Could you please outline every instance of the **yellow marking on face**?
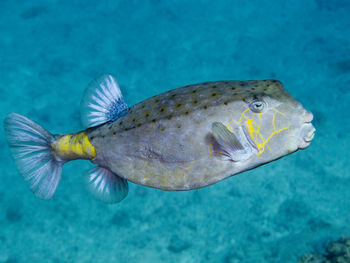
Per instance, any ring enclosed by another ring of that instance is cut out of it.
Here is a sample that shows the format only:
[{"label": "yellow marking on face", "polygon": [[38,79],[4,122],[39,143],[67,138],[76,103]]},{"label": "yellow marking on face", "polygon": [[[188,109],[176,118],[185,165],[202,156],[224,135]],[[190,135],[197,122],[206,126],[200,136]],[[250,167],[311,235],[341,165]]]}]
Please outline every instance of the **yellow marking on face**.
[{"label": "yellow marking on face", "polygon": [[187,168],[183,168],[188,171],[189,171],[192,165],[195,161],[196,160],[192,160],[190,163],[190,164]]},{"label": "yellow marking on face", "polygon": [[248,118],[249,117],[245,116],[245,113],[249,111],[250,109],[251,108],[247,108],[247,109],[242,112],[244,113],[242,113],[240,118],[238,122],[241,123],[243,117],[245,117],[247,120]]},{"label": "yellow marking on face", "polygon": [[209,148],[208,146],[209,152],[210,157],[212,154],[212,152],[211,148],[212,144],[209,144]]},{"label": "yellow marking on face", "polygon": [[268,108],[271,109],[275,111],[275,112],[280,114],[284,116],[285,117],[287,117],[285,114],[279,111],[275,108],[273,107]]},{"label": "yellow marking on face", "polygon": [[158,177],[159,183],[161,186],[166,186],[170,185],[168,183],[168,177],[169,177],[167,173],[164,173],[163,176]]},{"label": "yellow marking on face", "polygon": [[272,150],[269,145],[266,144],[267,147],[270,151],[272,154]]},{"label": "yellow marking on face", "polygon": [[223,153],[226,151],[223,150],[218,151],[220,152],[215,152],[215,155],[225,156],[227,155]]},{"label": "yellow marking on face", "polygon": [[92,159],[96,157],[96,151],[94,147],[89,140],[86,132],[85,131],[75,134],[62,135],[53,143],[52,147],[60,157],[67,159]]},{"label": "yellow marking on face", "polygon": [[[257,113],[253,112],[252,117],[250,118],[245,114],[250,111],[251,111],[250,108],[245,109],[242,113],[238,121],[233,120],[229,122],[227,126],[230,132],[236,133],[234,132],[236,131],[232,131],[231,127],[231,123],[235,123],[238,125],[242,125],[243,120],[245,120],[245,123],[247,127],[249,135],[258,148],[258,152],[257,155],[259,156],[264,152],[265,148],[265,145],[272,153],[272,150],[267,143],[269,142],[269,141],[274,135],[279,133],[284,130],[289,129],[289,126],[282,128],[278,130],[277,131],[275,121],[277,113],[283,115],[281,116],[287,117],[286,115],[276,109],[272,107],[268,109],[270,109],[274,111],[272,118],[273,133],[272,133],[266,140],[262,134],[261,135],[260,129],[262,126],[263,122],[262,117],[262,113],[258,113],[259,117],[259,124],[258,124],[254,121],[254,117],[255,117]],[[220,151],[219,153],[215,154],[221,155]]]}]

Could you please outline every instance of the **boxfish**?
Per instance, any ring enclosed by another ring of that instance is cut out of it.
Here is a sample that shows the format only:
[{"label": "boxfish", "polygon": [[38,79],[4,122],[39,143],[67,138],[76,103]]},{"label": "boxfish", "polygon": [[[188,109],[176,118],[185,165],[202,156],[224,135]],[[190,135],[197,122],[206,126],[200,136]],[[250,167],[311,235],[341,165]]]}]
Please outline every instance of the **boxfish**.
[{"label": "boxfish", "polygon": [[130,107],[125,102],[117,82],[113,76],[105,74],[92,81],[85,90],[81,104],[81,116],[85,130],[76,133],[60,135],[52,134],[31,120],[17,113],[11,113],[3,120],[8,143],[18,169],[35,195],[42,199],[51,199],[59,183],[63,164],[71,160],[87,159],[96,165],[83,176],[87,187],[95,198],[106,203],[118,203],[128,195],[128,181],[141,185],[169,191],[191,190],[211,185],[231,176],[271,162],[298,150],[307,148],[314,137],[315,129],[312,123],[313,115],[286,91],[280,81],[273,80],[221,81],[206,82],[174,89],[150,98]]}]

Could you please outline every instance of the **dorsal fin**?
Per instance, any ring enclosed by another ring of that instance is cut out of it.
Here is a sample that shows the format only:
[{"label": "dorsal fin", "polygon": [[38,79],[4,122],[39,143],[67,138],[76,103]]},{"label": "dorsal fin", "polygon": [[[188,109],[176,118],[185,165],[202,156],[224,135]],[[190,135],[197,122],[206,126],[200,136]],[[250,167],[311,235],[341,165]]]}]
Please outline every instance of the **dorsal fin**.
[{"label": "dorsal fin", "polygon": [[82,121],[85,128],[92,127],[105,123],[109,121],[114,121],[127,113],[129,109],[127,105],[124,101],[119,87],[114,77],[110,75],[104,74],[91,82],[86,89],[84,93],[83,98],[81,102],[81,109]]}]

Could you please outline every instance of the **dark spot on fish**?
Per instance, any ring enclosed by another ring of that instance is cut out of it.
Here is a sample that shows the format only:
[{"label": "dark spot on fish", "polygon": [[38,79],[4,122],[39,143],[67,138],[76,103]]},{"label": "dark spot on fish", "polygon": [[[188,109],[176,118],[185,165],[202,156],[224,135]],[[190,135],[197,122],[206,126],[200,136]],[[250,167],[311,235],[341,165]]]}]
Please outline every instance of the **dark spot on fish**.
[{"label": "dark spot on fish", "polygon": [[143,124],[139,123],[135,126],[139,127]]},{"label": "dark spot on fish", "polygon": [[164,127],[161,127],[160,130],[161,131],[163,132],[165,129]]},{"label": "dark spot on fish", "polygon": [[224,105],[228,105],[228,102],[224,102]]},{"label": "dark spot on fish", "polygon": [[144,116],[149,117],[149,113],[148,113]]},{"label": "dark spot on fish", "polygon": [[238,93],[233,93],[234,96],[238,95]]},{"label": "dark spot on fish", "polygon": [[161,108],[160,112],[164,112],[164,108]]},{"label": "dark spot on fish", "polygon": [[169,115],[167,118],[169,121],[172,117],[172,115]]},{"label": "dark spot on fish", "polygon": [[119,125],[122,125],[123,122],[121,121],[120,120]]},{"label": "dark spot on fish", "polygon": [[142,109],[145,108],[145,104],[144,106],[143,104]]},{"label": "dark spot on fish", "polygon": [[197,91],[198,90],[193,90],[192,93],[196,93]]},{"label": "dark spot on fish", "polygon": [[156,99],[155,102],[157,103],[161,100],[158,99]]},{"label": "dark spot on fish", "polygon": [[187,115],[190,113],[187,111],[184,113]]},{"label": "dark spot on fish", "polygon": [[207,109],[209,107],[206,105],[202,108]]},{"label": "dark spot on fish", "polygon": [[156,119],[152,119],[153,124],[155,121],[156,123]]},{"label": "dark spot on fish", "polygon": [[177,127],[179,130],[181,128],[181,124],[180,123]]},{"label": "dark spot on fish", "polygon": [[116,135],[117,132],[115,132],[117,131],[113,132],[113,135]]},{"label": "dark spot on fish", "polygon": [[231,90],[235,90],[237,88],[233,87],[232,86]]},{"label": "dark spot on fish", "polygon": [[215,89],[216,88],[218,87],[215,85],[214,84],[211,88]]},{"label": "dark spot on fish", "polygon": [[196,104],[198,103],[198,100],[194,100],[193,103]]},{"label": "dark spot on fish", "polygon": [[212,95],[214,98],[217,94],[216,93],[212,93]]},{"label": "dark spot on fish", "polygon": [[251,90],[255,90],[254,86],[253,88],[252,86]]},{"label": "dark spot on fish", "polygon": [[241,82],[240,85],[242,87],[246,87],[247,85],[247,83],[245,82]]},{"label": "dark spot on fish", "polygon": [[135,122],[136,118],[133,118],[132,121]]},{"label": "dark spot on fish", "polygon": [[265,88],[262,90],[266,92],[266,91],[269,89]]},{"label": "dark spot on fish", "polygon": [[183,104],[179,103],[175,106],[178,107],[179,107]]},{"label": "dark spot on fish", "polygon": [[178,94],[172,94],[171,97],[173,98]]},{"label": "dark spot on fish", "polygon": [[92,135],[90,139],[92,140],[96,137],[93,136]]}]

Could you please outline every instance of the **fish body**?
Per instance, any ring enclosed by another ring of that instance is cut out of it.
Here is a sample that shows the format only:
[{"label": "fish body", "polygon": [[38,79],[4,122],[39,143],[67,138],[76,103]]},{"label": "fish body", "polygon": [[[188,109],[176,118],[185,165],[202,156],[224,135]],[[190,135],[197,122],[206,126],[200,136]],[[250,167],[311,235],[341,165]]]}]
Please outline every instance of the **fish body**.
[{"label": "fish body", "polygon": [[[135,183],[165,190],[187,190],[207,186],[230,176],[276,159],[297,150],[297,146],[283,148],[290,140],[294,140],[293,136],[289,137],[303,122],[308,112],[302,109],[301,104],[292,98],[283,88],[281,83],[273,80],[265,81],[228,81],[208,82],[176,89],[153,97],[131,107],[129,113],[116,121],[99,127],[88,132],[89,139],[94,146],[98,157],[93,161],[107,167],[120,176]],[[239,125],[244,125],[252,131],[249,135],[259,148],[256,154],[245,163],[223,160],[215,146],[215,138],[211,135],[212,123],[220,122],[227,126],[228,130],[234,131]],[[268,101],[268,107],[264,113],[255,113],[248,107],[252,101],[263,98]],[[301,117],[296,119],[295,115]]]},{"label": "fish body", "polygon": [[[115,88],[117,84],[111,76],[107,75],[96,81],[88,91],[82,104],[85,109],[85,122],[89,128],[76,134],[53,137],[50,143],[55,159],[62,163],[74,159],[88,159],[99,166],[88,177],[92,192],[99,192],[95,196],[101,200],[113,203],[126,196],[127,181],[164,190],[190,190],[213,184],[228,177],[272,161],[308,146],[313,138],[315,130],[311,123],[313,115],[308,111],[284,89],[282,83],[276,80],[246,81],[223,81],[207,82],[171,90],[148,99],[128,108],[122,99],[120,90]],[[109,192],[123,192],[114,198]],[[8,127],[8,134],[12,135]]]}]

